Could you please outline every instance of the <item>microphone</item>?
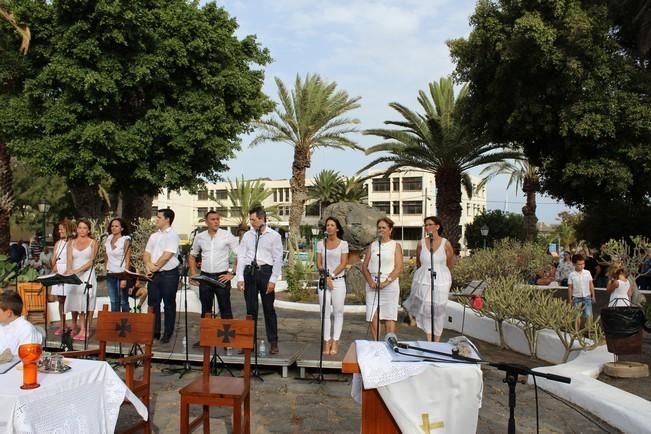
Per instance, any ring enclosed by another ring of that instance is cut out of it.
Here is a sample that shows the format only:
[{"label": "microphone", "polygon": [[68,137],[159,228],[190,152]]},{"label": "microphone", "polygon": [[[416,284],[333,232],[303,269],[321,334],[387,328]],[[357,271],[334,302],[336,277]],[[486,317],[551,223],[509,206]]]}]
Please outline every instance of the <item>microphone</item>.
[{"label": "microphone", "polygon": [[432,239],[433,237],[433,233],[429,232],[425,234],[425,238],[428,239],[426,238]]},{"label": "microphone", "polygon": [[385,336],[385,341],[391,350],[395,352],[398,352],[399,346],[396,334],[394,333],[387,333]]},{"label": "microphone", "polygon": [[376,234],[376,238],[378,242],[381,242],[383,238],[383,236],[381,232],[379,230]]},{"label": "microphone", "polygon": [[327,231],[324,231],[323,233],[323,237],[326,238],[328,238],[329,235]]}]

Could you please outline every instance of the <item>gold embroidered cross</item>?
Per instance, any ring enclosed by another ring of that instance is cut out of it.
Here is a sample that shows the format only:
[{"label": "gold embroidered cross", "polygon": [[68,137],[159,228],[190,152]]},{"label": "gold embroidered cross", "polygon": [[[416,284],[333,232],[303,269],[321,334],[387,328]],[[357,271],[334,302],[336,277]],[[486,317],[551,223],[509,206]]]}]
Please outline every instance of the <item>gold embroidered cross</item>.
[{"label": "gold embroidered cross", "polygon": [[440,429],[444,427],[444,421],[438,421],[432,422],[430,423],[428,414],[422,414],[421,416],[423,424],[419,427],[427,434],[428,434],[432,431],[430,430]]}]

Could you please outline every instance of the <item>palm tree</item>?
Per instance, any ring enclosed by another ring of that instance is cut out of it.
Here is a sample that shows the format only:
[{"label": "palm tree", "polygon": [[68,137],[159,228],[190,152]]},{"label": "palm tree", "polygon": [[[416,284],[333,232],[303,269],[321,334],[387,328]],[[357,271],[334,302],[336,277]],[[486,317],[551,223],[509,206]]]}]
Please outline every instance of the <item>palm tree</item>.
[{"label": "palm tree", "polygon": [[356,176],[349,177],[345,177],[340,185],[337,198],[337,201],[346,202],[365,202],[368,195],[368,191],[364,183],[365,178]]},{"label": "palm tree", "polygon": [[312,185],[308,189],[308,198],[316,200],[319,205],[319,215],[321,215],[321,210],[333,203],[338,201],[339,188],[342,181],[341,175],[336,171],[329,169],[325,169],[317,174]]},{"label": "palm tree", "polygon": [[472,168],[516,157],[518,153],[507,151],[500,151],[500,145],[481,143],[473,133],[464,119],[461,104],[468,92],[467,85],[462,86],[455,100],[453,84],[451,77],[442,77],[439,82],[429,83],[429,97],[423,90],[419,91],[418,101],[425,114],[417,113],[394,101],[388,105],[398,112],[404,119],[397,121],[385,121],[385,124],[397,127],[392,129],[371,129],[363,133],[381,137],[387,141],[367,149],[366,154],[384,152],[388,154],[377,158],[359,171],[361,172],[381,163],[390,163],[386,175],[404,168],[412,167],[434,174],[436,186],[436,210],[443,223],[444,234],[458,251],[461,234],[460,220],[461,214],[461,188],[467,171]]},{"label": "palm tree", "polygon": [[[7,144],[0,137],[0,253],[8,253],[10,238],[10,218],[15,200],[13,188],[13,180],[10,155],[7,148]],[[19,50],[23,55],[27,54],[31,37],[30,28],[25,24],[20,24],[12,13],[6,9],[5,5],[0,5],[0,16],[6,21],[11,24],[21,37],[21,43]]]},{"label": "palm tree", "polygon": [[[227,196],[230,201],[232,208],[237,209],[238,225],[244,224],[248,222],[248,211],[254,206],[260,204],[272,194],[272,191],[266,188],[265,183],[260,180],[244,180],[243,175],[240,179],[235,178],[235,184],[228,180],[229,187],[227,190]],[[277,217],[277,206],[265,208],[269,217],[273,218]],[[225,207],[227,205],[211,196],[211,199],[219,204],[219,206]]]},{"label": "palm tree", "polygon": [[526,203],[522,210],[525,223],[526,239],[529,241],[534,241],[536,236],[536,226],[537,222],[536,211],[536,194],[540,188],[540,179],[538,167],[523,159],[517,159],[513,162],[503,161],[495,163],[484,168],[479,174],[484,177],[477,187],[478,189],[483,187],[487,182],[496,176],[504,174],[509,175],[507,189],[514,185],[517,190],[521,186],[526,198]]},{"label": "palm tree", "polygon": [[[360,97],[351,98],[345,90],[337,90],[335,82],[326,82],[318,75],[307,74],[303,81],[297,74],[294,89],[290,92],[280,78],[275,78],[281,107],[276,107],[272,116],[256,124],[260,131],[251,144],[252,146],[265,141],[284,142],[294,147],[294,155],[290,182],[291,196],[291,205],[289,221],[289,248],[292,252],[296,250],[299,237],[299,230],[307,195],[305,184],[306,169],[310,167],[312,154],[319,147],[362,150],[359,146],[347,137],[348,133],[357,131],[355,125],[359,123],[359,119],[346,117],[346,113],[359,107]],[[294,255],[290,253],[288,265],[291,269],[294,265]]]}]

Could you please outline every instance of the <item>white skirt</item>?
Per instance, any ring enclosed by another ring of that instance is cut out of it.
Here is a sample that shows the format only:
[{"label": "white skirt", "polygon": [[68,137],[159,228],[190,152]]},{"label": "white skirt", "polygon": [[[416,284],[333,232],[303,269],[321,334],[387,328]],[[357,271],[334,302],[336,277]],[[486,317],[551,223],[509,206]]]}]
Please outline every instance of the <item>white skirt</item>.
[{"label": "white skirt", "polygon": [[384,288],[378,290],[370,288],[366,282],[366,321],[371,321],[378,307],[378,298],[379,296],[380,320],[388,320],[397,321],[400,287],[398,278]]},{"label": "white skirt", "polygon": [[[88,271],[79,275],[79,277],[83,283],[79,285],[65,285],[70,288],[67,297],[66,295],[65,309],[64,307],[65,312],[75,312],[86,313],[86,302],[87,294],[84,293],[89,272]],[[95,311],[97,282],[94,270],[90,279],[90,287],[88,293],[88,311]]]},{"label": "white skirt", "polygon": [[[431,285],[428,281],[426,284],[413,282],[410,295],[403,304],[404,308],[416,318],[417,327],[427,333],[431,333],[431,294],[430,289]],[[434,286],[434,295],[435,335],[440,336],[443,330],[446,313],[446,307],[448,299],[450,287],[450,283],[441,283]]]},{"label": "white skirt", "polygon": [[[70,285],[61,284],[59,285],[55,285],[51,287],[49,292],[51,295],[62,296],[67,296],[70,291]],[[56,264],[56,270],[59,274],[63,274],[66,269],[66,264]]]}]

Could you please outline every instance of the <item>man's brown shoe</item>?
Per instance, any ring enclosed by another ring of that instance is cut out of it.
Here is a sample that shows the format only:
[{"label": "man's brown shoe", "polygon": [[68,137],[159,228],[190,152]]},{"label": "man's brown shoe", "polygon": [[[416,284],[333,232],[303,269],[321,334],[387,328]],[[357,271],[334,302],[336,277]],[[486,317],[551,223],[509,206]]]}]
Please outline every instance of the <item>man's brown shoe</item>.
[{"label": "man's brown shoe", "polygon": [[270,344],[270,354],[277,354],[279,353],[279,349],[278,344],[277,342],[274,342]]}]

